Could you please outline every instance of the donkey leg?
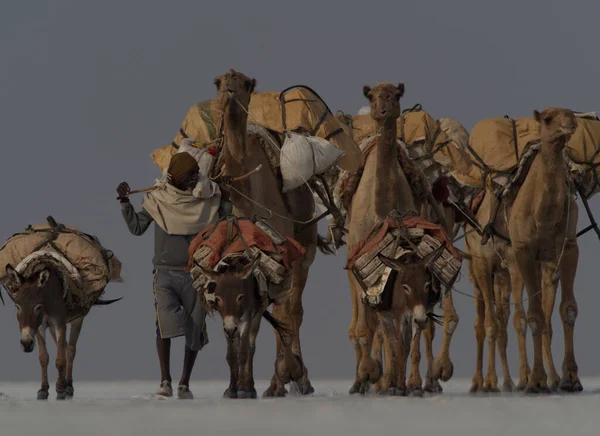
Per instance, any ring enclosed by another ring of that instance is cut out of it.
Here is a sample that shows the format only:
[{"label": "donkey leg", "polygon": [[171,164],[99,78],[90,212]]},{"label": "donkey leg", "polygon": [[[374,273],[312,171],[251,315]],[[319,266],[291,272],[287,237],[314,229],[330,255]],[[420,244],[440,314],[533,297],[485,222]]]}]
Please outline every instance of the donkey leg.
[{"label": "donkey leg", "polygon": [[56,326],[57,355],[56,362],[56,366],[58,374],[56,384],[57,399],[61,400],[66,398],[65,392],[66,386],[66,350],[67,346],[66,337],[66,325],[64,322]]},{"label": "donkey leg", "polygon": [[37,331],[37,337],[39,348],[39,359],[41,368],[42,378],[41,388],[37,394],[37,400],[44,400],[48,399],[49,395],[48,367],[49,361],[49,356],[47,348],[46,339],[46,332],[47,326],[45,320]]},{"label": "donkey leg", "polygon": [[251,398],[250,390],[248,385],[249,381],[247,366],[249,354],[249,332],[242,332],[242,333],[239,339],[238,358],[238,372],[239,376],[237,390],[237,397],[241,399],[246,399]]},{"label": "donkey leg", "polygon": [[408,382],[408,389],[412,396],[423,396],[422,381],[420,373],[421,354],[420,349],[421,329],[413,325],[413,334],[410,346],[411,358],[411,375]]},{"label": "donkey leg", "polygon": [[74,397],[73,378],[73,365],[76,354],[76,346],[83,324],[84,319],[83,317],[76,320],[71,323],[71,329],[66,350],[67,365],[66,372],[66,382],[65,395],[68,399]]},{"label": "donkey leg", "polygon": [[230,384],[228,388],[224,392],[223,396],[227,398],[237,398],[238,384],[239,376],[238,353],[239,339],[234,340],[227,340],[227,354],[226,359],[230,369]]},{"label": "donkey leg", "polygon": [[261,319],[258,317],[258,321],[254,323],[250,327],[249,335],[248,339],[249,343],[248,350],[248,357],[246,365],[246,371],[248,379],[248,385],[247,390],[250,395],[250,398],[257,399],[257,393],[255,388],[255,384],[253,374],[253,362],[255,353],[256,343],[256,339],[260,326]]}]

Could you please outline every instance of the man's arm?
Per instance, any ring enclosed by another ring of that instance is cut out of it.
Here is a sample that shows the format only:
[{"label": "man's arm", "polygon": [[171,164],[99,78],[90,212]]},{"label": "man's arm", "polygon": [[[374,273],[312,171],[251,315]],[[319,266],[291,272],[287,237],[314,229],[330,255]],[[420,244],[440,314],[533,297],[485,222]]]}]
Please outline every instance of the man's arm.
[{"label": "man's arm", "polygon": [[143,235],[150,225],[153,220],[152,216],[143,208],[138,214],[134,208],[129,201],[121,202],[121,209],[123,217],[128,227],[130,232],[134,235],[138,236]]}]

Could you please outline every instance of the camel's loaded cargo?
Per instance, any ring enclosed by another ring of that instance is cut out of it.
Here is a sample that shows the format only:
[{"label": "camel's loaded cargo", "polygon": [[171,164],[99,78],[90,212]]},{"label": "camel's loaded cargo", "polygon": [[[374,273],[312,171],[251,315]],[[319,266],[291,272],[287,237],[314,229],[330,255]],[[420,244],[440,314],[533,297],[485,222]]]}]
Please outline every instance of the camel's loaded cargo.
[{"label": "camel's loaded cargo", "polygon": [[[282,176],[286,182],[286,190],[294,189],[298,184],[297,180],[307,180],[314,174],[320,174],[334,164],[349,171],[355,171],[360,163],[360,151],[357,144],[344,131],[342,124],[333,116],[324,102],[311,89],[304,87],[295,87],[282,93],[274,92],[253,93],[249,104],[248,129],[256,131],[256,125],[266,129],[272,134],[280,135],[279,145],[267,140],[267,146],[278,149],[283,145],[280,158],[269,160],[280,161]],[[223,114],[216,98],[198,103],[189,109],[184,119],[179,132],[170,144],[155,150],[152,154],[153,162],[163,171],[168,165],[171,157],[181,145],[184,138],[192,138],[194,146],[204,148],[216,145],[222,134]],[[288,135],[286,144],[283,135],[289,132],[309,134],[302,145],[310,148],[302,153],[297,153],[299,141]]]},{"label": "camel's loaded cargo", "polygon": [[447,291],[452,287],[460,271],[462,259],[461,255],[453,246],[441,226],[429,222],[419,216],[401,217],[397,212],[392,212],[389,217],[382,222],[373,230],[369,236],[349,249],[348,259],[345,269],[349,269],[361,285],[363,302],[375,308],[381,307],[383,292],[391,273],[392,269],[383,264],[379,258],[379,254],[396,259],[400,258],[405,252],[414,251],[422,258],[437,249],[443,244],[444,248],[441,253],[433,262],[429,270],[433,277],[433,288],[438,292]]},{"label": "camel's loaded cargo", "polygon": [[[486,187],[494,189],[492,182],[503,187],[509,178],[521,166],[525,163],[524,155],[539,147],[540,135],[540,125],[534,118],[518,118],[514,120],[507,118],[495,118],[481,121],[472,130],[469,141],[469,145],[473,151],[469,152],[474,165],[467,174],[455,174],[456,179],[466,185],[478,188]],[[577,163],[585,163],[591,165],[600,162],[600,155],[598,151],[600,144],[600,121],[596,118],[595,113],[576,113],[578,120],[578,128],[569,140],[567,151],[571,159]],[[597,189],[594,183],[593,189]]]},{"label": "camel's loaded cargo", "polygon": [[259,219],[238,218],[230,217],[206,228],[199,233],[190,245],[189,252],[190,261],[188,266],[196,289],[204,296],[205,300],[211,300],[210,288],[206,287],[207,279],[199,266],[219,272],[222,267],[236,258],[243,258],[247,263],[252,262],[260,256],[257,269],[253,273],[258,284],[261,297],[275,301],[279,301],[286,296],[291,284],[291,268],[293,262],[303,257],[305,253],[305,248],[292,238],[280,234],[267,223]]},{"label": "camel's loaded cargo", "polygon": [[89,310],[103,292],[108,283],[121,281],[121,263],[113,253],[103,247],[97,237],[84,233],[75,227],[58,224],[49,216],[48,223],[28,227],[24,232],[16,234],[9,238],[0,249],[0,283],[8,288],[11,284],[6,274],[6,265],[11,264],[23,277],[29,277],[48,266],[53,267],[62,277],[65,289],[65,300],[69,311]]},{"label": "camel's loaded cargo", "polygon": [[[462,144],[461,129],[467,132],[457,121],[448,118],[444,118],[437,121],[418,104],[414,107],[403,112],[402,116],[397,119],[397,128],[398,136],[410,158],[416,162],[425,175],[430,185],[434,184],[441,175],[439,166],[434,164],[434,160],[442,165],[447,170],[452,173],[456,171],[461,173],[469,170],[468,157],[465,158]],[[376,134],[377,124],[370,114],[360,114],[352,116],[345,115],[345,130],[359,145],[367,138],[372,137]]]}]

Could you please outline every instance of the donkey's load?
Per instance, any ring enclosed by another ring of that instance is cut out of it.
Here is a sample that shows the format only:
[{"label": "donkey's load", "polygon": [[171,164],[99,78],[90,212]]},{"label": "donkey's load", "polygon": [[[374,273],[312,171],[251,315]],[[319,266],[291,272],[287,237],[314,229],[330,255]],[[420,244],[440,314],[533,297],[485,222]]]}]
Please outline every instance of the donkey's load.
[{"label": "donkey's load", "polygon": [[206,287],[207,281],[201,267],[207,268],[219,272],[221,267],[237,258],[243,258],[247,264],[259,258],[258,267],[253,273],[258,284],[261,297],[267,297],[276,301],[286,296],[291,282],[291,268],[293,262],[303,257],[305,253],[305,248],[292,238],[280,234],[264,221],[245,218],[230,217],[202,230],[190,245],[189,251],[190,261],[188,266],[196,289],[201,293],[205,299],[210,299],[210,289]]},{"label": "donkey's load", "polygon": [[12,265],[18,273],[25,277],[29,277],[50,265],[63,278],[66,302],[69,309],[89,309],[103,293],[108,282],[121,282],[121,263],[113,253],[103,247],[97,237],[82,232],[78,228],[57,223],[49,216],[48,223],[27,227],[24,232],[16,234],[9,238],[0,249],[0,283],[7,287],[12,286],[5,270],[8,264]]}]

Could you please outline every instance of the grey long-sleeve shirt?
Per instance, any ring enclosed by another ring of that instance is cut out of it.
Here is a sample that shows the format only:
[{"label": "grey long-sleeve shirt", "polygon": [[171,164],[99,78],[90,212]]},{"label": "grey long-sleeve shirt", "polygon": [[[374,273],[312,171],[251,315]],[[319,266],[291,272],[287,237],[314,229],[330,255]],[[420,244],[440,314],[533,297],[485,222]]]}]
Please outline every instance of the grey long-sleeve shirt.
[{"label": "grey long-sleeve shirt", "polygon": [[[159,226],[155,224],[155,235],[153,264],[156,269],[184,270],[188,264],[188,253],[189,245],[196,235],[171,235],[167,233]],[[144,209],[137,213],[129,201],[121,204],[122,215],[131,233],[136,236],[143,235],[154,220],[150,214]]]}]

